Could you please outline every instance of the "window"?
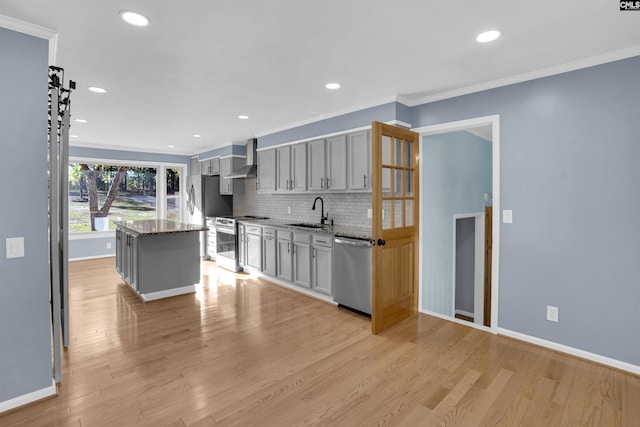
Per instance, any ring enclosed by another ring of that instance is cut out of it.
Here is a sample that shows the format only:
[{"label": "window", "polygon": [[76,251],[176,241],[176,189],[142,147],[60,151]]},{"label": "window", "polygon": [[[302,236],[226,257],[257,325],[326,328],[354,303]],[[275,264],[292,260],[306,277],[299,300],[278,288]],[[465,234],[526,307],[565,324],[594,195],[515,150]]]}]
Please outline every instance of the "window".
[{"label": "window", "polygon": [[[82,233],[115,230],[114,221],[123,220],[168,219],[182,223],[183,213],[183,202],[180,179],[184,167],[158,165],[114,163],[110,164],[102,164],[72,160],[69,164],[69,233]],[[166,176],[164,181],[158,177]]]}]

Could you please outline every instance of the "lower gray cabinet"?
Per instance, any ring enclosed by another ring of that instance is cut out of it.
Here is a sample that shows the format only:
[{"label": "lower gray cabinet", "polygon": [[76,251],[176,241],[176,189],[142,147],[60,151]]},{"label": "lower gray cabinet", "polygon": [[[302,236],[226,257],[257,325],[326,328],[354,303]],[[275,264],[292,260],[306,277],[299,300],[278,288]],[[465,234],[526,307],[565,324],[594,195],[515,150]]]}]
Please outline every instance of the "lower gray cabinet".
[{"label": "lower gray cabinet", "polygon": [[260,271],[263,269],[262,262],[262,236],[254,234],[250,234],[246,233],[246,244],[247,248],[246,257],[246,263],[248,266]]},{"label": "lower gray cabinet", "polygon": [[333,294],[332,281],[332,274],[333,270],[332,261],[333,257],[332,252],[332,236],[322,234],[313,236],[312,257],[312,288],[317,291],[331,295]]},{"label": "lower gray cabinet", "polygon": [[122,260],[123,276],[125,280],[133,289],[138,290],[138,250],[137,235],[123,231],[124,245],[123,259]]},{"label": "lower gray cabinet", "polygon": [[[273,235],[267,235],[267,229],[265,229],[265,234],[263,237],[263,272],[267,275],[274,277],[276,276],[277,265],[276,263],[277,241],[276,243],[277,238]],[[274,232],[275,235],[275,229]]]},{"label": "lower gray cabinet", "polygon": [[286,280],[290,282],[293,281],[293,273],[292,269],[293,261],[291,231],[278,229],[277,232],[277,246],[276,257],[277,267],[276,276],[281,279]]},{"label": "lower gray cabinet", "polygon": [[240,223],[238,226],[238,260],[239,264],[243,267],[247,265],[247,245],[246,232],[246,228],[245,224]]},{"label": "lower gray cabinet", "polygon": [[293,252],[293,282],[297,285],[308,288],[311,288],[311,255],[310,234],[306,233],[294,233],[294,236],[292,244]]},{"label": "lower gray cabinet", "polygon": [[123,265],[123,260],[124,256],[123,255],[125,250],[124,247],[124,236],[123,238],[124,233],[121,229],[117,228],[116,231],[116,269],[119,274],[122,275],[124,274]]}]

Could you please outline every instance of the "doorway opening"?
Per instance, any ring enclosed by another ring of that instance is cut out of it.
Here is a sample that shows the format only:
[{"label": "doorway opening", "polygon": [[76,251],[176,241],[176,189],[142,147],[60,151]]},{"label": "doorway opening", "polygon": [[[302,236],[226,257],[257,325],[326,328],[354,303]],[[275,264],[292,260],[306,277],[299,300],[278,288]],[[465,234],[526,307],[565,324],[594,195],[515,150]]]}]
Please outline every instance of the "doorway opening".
[{"label": "doorway opening", "polygon": [[[499,143],[499,116],[495,115],[413,129],[421,135],[420,167],[422,172],[420,194],[420,246],[419,299],[421,312],[467,324],[496,333],[498,308],[499,234],[498,215],[492,215],[494,209],[499,210],[500,154]],[[473,229],[472,245],[473,249],[471,263],[473,269],[466,272],[470,276],[472,293],[456,296],[456,245],[453,239],[458,219],[471,218],[468,229]],[[466,310],[455,305],[467,296]],[[473,322],[456,318],[456,308],[460,316],[473,317]]]},{"label": "doorway opening", "polygon": [[452,295],[454,317],[463,320],[479,324],[484,324],[484,245],[485,241],[484,218],[484,212],[454,215],[453,236],[453,278],[452,282],[453,296]]}]

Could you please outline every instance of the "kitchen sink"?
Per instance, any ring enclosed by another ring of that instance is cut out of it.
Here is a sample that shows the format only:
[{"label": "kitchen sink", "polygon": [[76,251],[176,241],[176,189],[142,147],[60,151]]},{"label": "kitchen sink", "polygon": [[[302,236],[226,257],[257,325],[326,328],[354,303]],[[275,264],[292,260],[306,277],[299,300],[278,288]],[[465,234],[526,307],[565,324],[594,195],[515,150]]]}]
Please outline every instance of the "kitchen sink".
[{"label": "kitchen sink", "polygon": [[308,228],[317,229],[321,229],[325,227],[325,226],[320,224],[304,223],[294,223],[290,224],[285,224],[289,226]]}]

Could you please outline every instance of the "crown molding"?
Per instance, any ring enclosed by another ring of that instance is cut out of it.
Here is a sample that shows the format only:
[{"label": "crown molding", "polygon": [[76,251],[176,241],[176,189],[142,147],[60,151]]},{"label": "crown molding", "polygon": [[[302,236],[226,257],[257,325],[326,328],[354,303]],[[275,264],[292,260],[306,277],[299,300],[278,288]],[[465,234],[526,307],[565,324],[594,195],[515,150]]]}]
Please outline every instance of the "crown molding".
[{"label": "crown molding", "polygon": [[55,65],[57,55],[58,35],[57,31],[49,28],[33,24],[27,22],[3,15],[0,15],[0,26],[11,30],[47,40],[49,41],[49,65]]},{"label": "crown molding", "polygon": [[403,97],[407,102],[407,106],[412,107],[478,92],[491,89],[564,73],[607,63],[640,55],[640,46],[633,46],[633,47],[622,49],[591,57],[537,70],[492,81],[436,94],[413,99]]}]

